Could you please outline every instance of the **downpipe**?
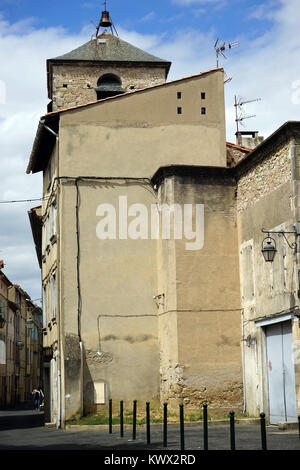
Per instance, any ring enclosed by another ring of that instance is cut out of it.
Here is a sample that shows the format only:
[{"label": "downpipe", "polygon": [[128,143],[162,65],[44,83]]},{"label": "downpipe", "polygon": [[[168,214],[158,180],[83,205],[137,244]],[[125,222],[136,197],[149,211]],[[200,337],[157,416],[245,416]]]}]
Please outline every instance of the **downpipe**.
[{"label": "downpipe", "polygon": [[80,355],[81,363],[80,380],[80,399],[81,417],[83,414],[83,345],[82,341],[79,342],[80,348]]}]

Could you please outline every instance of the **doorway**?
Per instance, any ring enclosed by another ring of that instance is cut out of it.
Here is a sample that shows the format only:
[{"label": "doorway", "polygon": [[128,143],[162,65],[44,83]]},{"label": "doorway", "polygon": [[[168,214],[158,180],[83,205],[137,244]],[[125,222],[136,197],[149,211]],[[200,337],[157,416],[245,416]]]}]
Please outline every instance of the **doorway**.
[{"label": "doorway", "polygon": [[267,365],[268,378],[270,424],[276,424],[280,422],[292,422],[297,421],[296,390],[293,353],[292,324],[291,320],[273,324],[266,326]]}]

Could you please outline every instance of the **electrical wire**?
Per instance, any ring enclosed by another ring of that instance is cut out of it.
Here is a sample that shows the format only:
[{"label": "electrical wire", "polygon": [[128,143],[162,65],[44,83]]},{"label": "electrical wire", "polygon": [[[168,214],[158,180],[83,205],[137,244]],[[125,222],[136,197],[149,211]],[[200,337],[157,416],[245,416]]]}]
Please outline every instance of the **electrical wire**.
[{"label": "electrical wire", "polygon": [[51,201],[56,190],[55,185],[56,182],[72,182],[75,184],[76,192],[76,205],[75,209],[76,217],[76,229],[77,251],[77,260],[76,264],[77,278],[77,296],[78,300],[77,311],[78,337],[81,343],[81,325],[82,303],[81,291],[80,268],[80,224],[79,217],[80,199],[79,182],[103,182],[107,182],[111,184],[115,183],[118,181],[122,181],[126,183],[138,183],[146,187],[149,186],[154,190],[154,185],[151,179],[146,177],[112,177],[100,176],[102,177],[94,176],[81,176],[75,177],[59,176],[54,178],[51,190],[51,194],[47,197],[39,200],[48,200],[47,206],[45,210],[45,214],[47,212],[50,200]]},{"label": "electrical wire", "polygon": [[32,199],[18,200],[4,201],[0,201],[0,204],[6,204],[23,203],[32,202],[41,201],[49,199],[50,198],[46,197],[44,198]]},{"label": "electrical wire", "polygon": [[78,180],[76,178],[75,182],[76,192],[76,228],[77,250],[77,261],[76,265],[77,271],[77,281],[78,303],[78,334],[79,340],[81,343],[81,322],[82,302],[81,297],[80,274],[80,238],[79,217],[80,195],[78,184]]},{"label": "electrical wire", "polygon": [[[82,305],[81,289],[80,268],[80,223],[79,219],[80,197],[79,182],[92,181],[102,182],[107,181],[111,182],[114,181],[137,182],[153,186],[152,182],[149,178],[139,177],[108,177],[86,176],[80,177],[56,177],[55,180],[60,181],[62,180],[74,182],[76,190],[76,205],[75,209],[76,217],[76,229],[77,251],[77,260],[76,264],[77,278],[77,300],[78,298],[77,313],[78,337],[80,342],[82,341],[81,334],[81,327]],[[50,197],[52,197],[53,189],[52,187],[52,192]]]}]

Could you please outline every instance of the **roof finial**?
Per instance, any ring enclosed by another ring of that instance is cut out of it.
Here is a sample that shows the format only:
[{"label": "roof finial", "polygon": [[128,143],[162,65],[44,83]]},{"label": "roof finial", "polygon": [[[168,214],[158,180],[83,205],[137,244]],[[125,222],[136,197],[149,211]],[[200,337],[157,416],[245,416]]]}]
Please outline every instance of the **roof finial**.
[{"label": "roof finial", "polygon": [[113,35],[115,32],[118,37],[118,34],[110,16],[110,14],[107,10],[107,0],[104,0],[104,4],[103,2],[104,7],[104,11],[102,11],[102,13],[100,21],[98,26],[96,30],[96,39],[99,35],[99,32],[101,27],[105,28],[110,27]]}]

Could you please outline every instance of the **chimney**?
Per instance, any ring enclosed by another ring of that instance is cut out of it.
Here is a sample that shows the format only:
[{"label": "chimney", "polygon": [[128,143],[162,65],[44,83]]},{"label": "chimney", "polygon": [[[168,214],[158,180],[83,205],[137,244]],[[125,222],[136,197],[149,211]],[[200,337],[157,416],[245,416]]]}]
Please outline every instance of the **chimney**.
[{"label": "chimney", "polygon": [[3,269],[4,267],[4,260],[1,260],[0,258],[0,269]]},{"label": "chimney", "polygon": [[258,131],[240,131],[236,133],[236,143],[241,146],[253,149],[257,147],[260,143],[264,141],[264,137],[260,136]]}]

